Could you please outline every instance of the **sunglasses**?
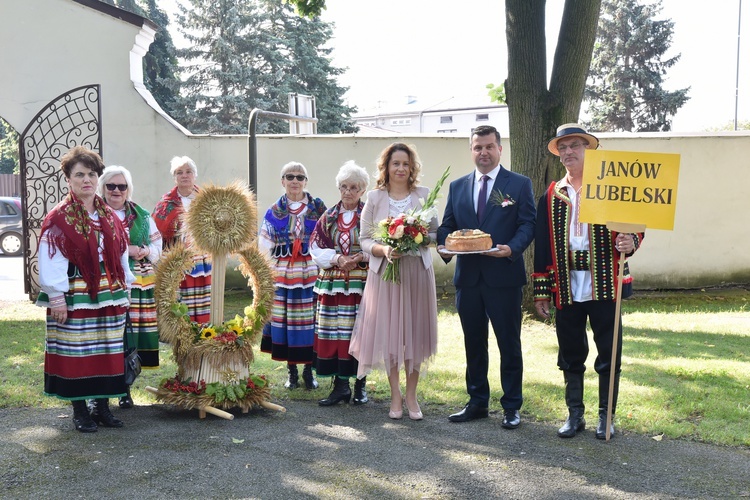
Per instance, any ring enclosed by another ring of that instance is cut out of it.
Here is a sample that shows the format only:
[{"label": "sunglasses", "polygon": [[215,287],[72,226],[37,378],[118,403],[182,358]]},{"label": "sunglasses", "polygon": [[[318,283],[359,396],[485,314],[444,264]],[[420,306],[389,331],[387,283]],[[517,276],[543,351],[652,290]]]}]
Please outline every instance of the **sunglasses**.
[{"label": "sunglasses", "polygon": [[291,181],[296,179],[297,181],[302,182],[306,180],[306,176],[301,174],[299,175],[289,174],[287,174],[284,176],[287,181]]},{"label": "sunglasses", "polygon": [[108,191],[115,191],[116,189],[122,192],[124,192],[128,189],[128,185],[126,184],[113,184],[107,183],[105,185]]}]

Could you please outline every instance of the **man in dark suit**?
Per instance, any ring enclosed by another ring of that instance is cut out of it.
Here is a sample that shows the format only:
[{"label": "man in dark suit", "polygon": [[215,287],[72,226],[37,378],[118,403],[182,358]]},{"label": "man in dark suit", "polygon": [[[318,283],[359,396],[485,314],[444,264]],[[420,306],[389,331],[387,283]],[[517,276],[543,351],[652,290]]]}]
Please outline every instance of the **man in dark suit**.
[{"label": "man in dark suit", "polygon": [[[493,246],[490,253],[458,255],[454,278],[456,290],[456,305],[463,329],[467,362],[466,379],[469,401],[461,411],[449,416],[451,422],[464,422],[488,416],[490,389],[487,377],[489,361],[488,346],[488,319],[492,324],[501,357],[500,370],[503,395],[500,400],[504,411],[502,427],[515,430],[520,424],[520,409],[522,405],[522,385],[523,365],[520,335],[522,315],[521,309],[522,289],[527,280],[522,254],[534,237],[536,211],[530,178],[506,170],[500,163],[501,149],[499,132],[492,126],[480,126],[475,129],[471,138],[471,150],[476,169],[471,173],[451,183],[442,223],[437,234],[438,252],[445,252],[445,239],[451,232],[461,229],[479,229],[492,236]],[[448,263],[453,256],[443,254],[443,260]]]}]

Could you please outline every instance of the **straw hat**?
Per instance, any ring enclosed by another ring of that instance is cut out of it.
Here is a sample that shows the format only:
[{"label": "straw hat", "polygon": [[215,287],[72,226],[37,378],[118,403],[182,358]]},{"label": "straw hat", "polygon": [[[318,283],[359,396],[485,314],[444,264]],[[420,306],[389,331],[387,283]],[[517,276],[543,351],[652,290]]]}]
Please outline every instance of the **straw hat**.
[{"label": "straw hat", "polygon": [[562,125],[557,128],[557,132],[555,137],[548,142],[548,150],[554,155],[559,156],[559,152],[557,146],[557,142],[561,139],[567,137],[572,137],[576,136],[582,138],[588,142],[587,149],[597,149],[599,144],[598,138],[588,133],[580,124],[574,123],[568,123]]}]

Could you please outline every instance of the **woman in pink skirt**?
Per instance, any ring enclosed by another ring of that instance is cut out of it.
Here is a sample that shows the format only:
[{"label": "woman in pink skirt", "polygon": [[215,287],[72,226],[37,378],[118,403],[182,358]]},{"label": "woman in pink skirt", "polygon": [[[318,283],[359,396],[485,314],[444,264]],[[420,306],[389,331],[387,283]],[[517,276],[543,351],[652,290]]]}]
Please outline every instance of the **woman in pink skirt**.
[{"label": "woman in pink skirt", "polygon": [[[437,310],[435,280],[431,254],[428,245],[436,238],[437,218],[430,220],[429,235],[416,252],[402,255],[376,239],[379,221],[422,207],[420,200],[427,198],[429,189],[417,185],[421,167],[415,149],[402,143],[393,143],[380,154],[376,188],[368,193],[361,220],[360,244],[364,252],[370,254],[370,265],[366,285],[350,343],[350,352],[358,361],[358,378],[364,377],[374,368],[381,368],[387,371],[391,392],[390,419],[402,419],[404,398],[411,420],[419,420],[423,418],[417,398],[417,388],[420,372],[437,350]],[[387,263],[395,259],[400,260],[400,283],[382,280]],[[402,394],[400,386],[400,372],[403,368],[406,380],[406,395]]]}]

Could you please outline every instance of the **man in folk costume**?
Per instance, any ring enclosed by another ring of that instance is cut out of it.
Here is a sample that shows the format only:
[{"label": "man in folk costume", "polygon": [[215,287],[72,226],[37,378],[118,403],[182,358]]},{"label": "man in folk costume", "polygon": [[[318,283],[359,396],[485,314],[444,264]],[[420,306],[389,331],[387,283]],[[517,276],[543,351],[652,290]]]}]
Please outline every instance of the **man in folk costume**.
[{"label": "man in folk costume", "polygon": [[[593,367],[599,375],[599,419],[596,431],[596,439],[606,439],[606,433],[610,372],[615,369],[615,380],[612,401],[612,415],[616,408],[621,367],[622,327],[620,322],[618,332],[616,366],[611,366],[616,308],[616,293],[618,269],[621,254],[630,257],[641,244],[644,234],[627,234],[610,231],[605,225],[581,223],[579,219],[580,196],[582,187],[585,149],[597,149],[599,140],[577,124],[566,124],[559,127],[556,136],[547,143],[549,151],[559,157],[567,172],[560,181],[552,183],[539,201],[537,212],[533,282],[536,312],[543,318],[550,318],[550,306],[553,299],[556,307],[555,324],[559,347],[558,366],[563,371],[565,382],[565,399],[570,413],[557,435],[564,438],[573,437],[585,428],[583,394],[585,363],[589,352],[586,328],[587,318],[592,330],[598,353]],[[622,298],[632,295],[632,279],[625,263],[622,287]],[[610,426],[610,435],[614,435],[614,425]]]}]

